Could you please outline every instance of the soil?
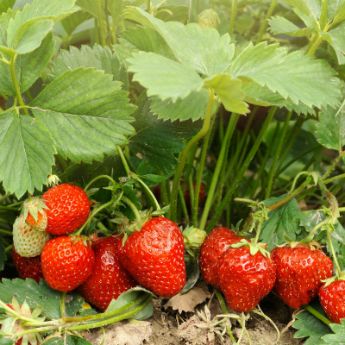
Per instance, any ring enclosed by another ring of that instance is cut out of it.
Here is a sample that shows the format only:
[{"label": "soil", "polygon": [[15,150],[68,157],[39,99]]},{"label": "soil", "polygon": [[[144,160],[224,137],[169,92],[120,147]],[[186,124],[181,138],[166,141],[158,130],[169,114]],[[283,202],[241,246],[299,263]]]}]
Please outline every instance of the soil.
[{"label": "soil", "polygon": [[[97,345],[104,344],[115,345],[223,345],[232,344],[226,333],[226,324],[230,320],[215,316],[222,314],[216,298],[202,285],[197,291],[191,291],[187,297],[177,296],[171,304],[160,300],[154,300],[154,313],[151,319],[144,321],[137,321],[123,322],[103,330],[84,335],[92,344]],[[291,311],[274,296],[269,296],[262,304],[262,310],[274,323],[279,330],[280,336],[278,341],[278,334],[272,323],[261,316],[253,313],[246,317],[246,332],[241,327],[239,321],[234,318],[242,316],[237,314],[231,314],[232,331],[236,338],[242,340],[236,345],[299,345],[303,343],[293,338],[293,329],[285,328],[291,319]],[[190,310],[194,305],[194,312],[187,312],[182,310]]]}]

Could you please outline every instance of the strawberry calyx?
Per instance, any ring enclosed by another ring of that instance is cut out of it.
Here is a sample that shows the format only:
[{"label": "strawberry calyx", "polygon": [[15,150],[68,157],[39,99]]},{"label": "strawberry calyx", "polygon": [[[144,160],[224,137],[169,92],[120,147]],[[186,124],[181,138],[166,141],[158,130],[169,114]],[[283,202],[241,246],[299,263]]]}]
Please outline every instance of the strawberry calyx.
[{"label": "strawberry calyx", "polygon": [[58,185],[61,181],[59,177],[56,175],[52,174],[48,176],[47,183],[48,187],[52,187]]},{"label": "strawberry calyx", "polygon": [[23,216],[27,224],[40,231],[45,231],[48,221],[46,211],[48,207],[46,205],[44,200],[40,197],[31,197],[24,201],[22,211]]},{"label": "strawberry calyx", "polygon": [[294,248],[303,247],[308,248],[311,250],[321,250],[321,248],[322,248],[320,243],[316,241],[305,242],[303,241],[300,242],[296,241],[292,241],[279,245],[275,246],[279,248],[287,247]]},{"label": "strawberry calyx", "polygon": [[267,244],[265,243],[258,243],[255,238],[249,241],[246,239],[242,239],[238,242],[229,246],[229,248],[235,248],[248,247],[252,256],[254,256],[258,253],[260,253],[264,256],[268,258],[270,257],[270,254],[268,250],[267,252]]},{"label": "strawberry calyx", "polygon": [[324,287],[326,287],[330,285],[334,282],[340,280],[345,280],[345,273],[343,270],[340,274],[336,274],[336,275],[330,278],[323,280],[321,281],[324,283]]},{"label": "strawberry calyx", "polygon": [[198,250],[206,239],[207,235],[206,231],[203,230],[192,226],[186,228],[183,232],[185,248],[188,250]]}]

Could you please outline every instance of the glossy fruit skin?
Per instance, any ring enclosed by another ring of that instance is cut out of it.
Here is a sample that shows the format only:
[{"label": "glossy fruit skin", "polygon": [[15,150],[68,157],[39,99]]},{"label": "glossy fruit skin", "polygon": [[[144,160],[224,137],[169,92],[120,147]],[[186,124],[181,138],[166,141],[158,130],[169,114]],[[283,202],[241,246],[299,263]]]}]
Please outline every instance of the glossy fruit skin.
[{"label": "glossy fruit skin", "polygon": [[210,233],[202,245],[200,249],[200,258],[199,256],[200,269],[202,276],[205,282],[215,287],[219,287],[218,276],[219,258],[225,253],[229,246],[240,241],[241,237],[237,236],[235,232],[225,227],[215,227]]},{"label": "glossy fruit skin", "polygon": [[227,250],[220,260],[219,273],[219,284],[228,305],[231,309],[237,312],[249,312],[257,306],[262,298],[266,296],[272,289],[274,285],[276,277],[276,270],[275,265],[271,259],[264,256],[259,252],[252,256],[248,246],[244,246],[239,248],[231,248]]},{"label": "glossy fruit skin", "polygon": [[94,264],[95,259],[94,252],[89,244],[85,243],[85,240],[79,236],[61,236],[48,241],[42,252],[41,259],[42,269],[44,278],[50,287],[56,290],[64,292],[68,292],[73,290],[86,281],[91,274]]},{"label": "glossy fruit skin", "polygon": [[297,309],[304,305],[309,304],[312,299],[317,296],[319,290],[322,285],[322,280],[332,277],[333,265],[332,260],[320,250],[313,250],[305,246],[299,246],[294,248],[286,247],[275,248],[272,252],[271,256],[277,267],[277,278],[275,287],[275,291],[282,300],[286,304],[292,308]]},{"label": "glossy fruit skin", "polygon": [[345,280],[337,280],[326,286],[322,286],[319,291],[319,297],[320,303],[325,312],[331,321],[336,323],[340,323],[341,319],[345,317]]},{"label": "glossy fruit skin", "polygon": [[175,295],[181,291],[186,282],[186,270],[184,258],[184,242],[182,233],[176,223],[164,217],[155,217],[146,222],[139,231],[135,232],[127,239],[120,257],[121,264],[139,284],[155,293],[157,295],[163,297],[170,297]]},{"label": "glossy fruit skin", "polygon": [[29,278],[33,279],[38,282],[43,277],[41,265],[41,261],[40,256],[38,256],[30,258],[26,258],[21,256],[13,249],[11,254],[13,262],[15,266],[18,273],[19,277],[24,279]]},{"label": "glossy fruit skin", "polygon": [[62,235],[72,233],[85,223],[90,213],[90,201],[87,195],[83,189],[77,186],[65,183],[51,188],[43,194],[43,198],[47,207],[48,224],[46,230],[49,233],[56,235]]},{"label": "glossy fruit skin", "polygon": [[87,302],[99,309],[103,311],[107,308],[112,299],[116,299],[121,293],[135,286],[135,282],[129,275],[120,265],[119,257],[122,245],[120,237],[109,237],[100,239],[92,246],[95,253],[95,262],[91,276],[87,280],[80,288],[79,290]]}]

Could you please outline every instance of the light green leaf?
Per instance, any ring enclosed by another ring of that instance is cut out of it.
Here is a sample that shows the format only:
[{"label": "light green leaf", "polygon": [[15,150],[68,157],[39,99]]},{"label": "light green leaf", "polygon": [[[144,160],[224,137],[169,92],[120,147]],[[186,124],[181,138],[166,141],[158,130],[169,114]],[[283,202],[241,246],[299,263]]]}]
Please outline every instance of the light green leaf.
[{"label": "light green leaf", "polygon": [[337,26],[332,30],[328,32],[326,37],[328,38],[327,40],[329,43],[333,48],[336,54],[338,61],[339,64],[345,64],[345,21]]},{"label": "light green leaf", "polygon": [[82,338],[78,336],[72,336],[68,335],[67,337],[62,337],[58,338],[56,337],[52,338],[42,344],[46,345],[92,345],[92,344],[83,338]]},{"label": "light green leaf", "polygon": [[[243,77],[251,79],[260,85],[268,87],[270,90],[281,95],[285,99],[289,99],[296,104],[302,103],[311,108],[315,107],[319,108],[328,106],[337,106],[341,97],[341,81],[335,76],[335,72],[328,64],[323,61],[311,58],[298,51],[288,53],[287,48],[282,48],[275,44],[271,45],[265,43],[261,43],[255,46],[249,44],[235,59],[230,68],[230,74],[235,78]],[[327,85],[326,89],[323,85]]]},{"label": "light green leaf", "polygon": [[[298,331],[294,334],[294,338],[301,339],[305,339],[304,345],[320,345],[324,343],[321,339],[323,336],[331,332],[329,328],[323,323],[315,317],[308,312],[304,311],[296,315],[296,320],[293,324],[293,327]],[[319,312],[323,313],[319,305],[317,308]]]},{"label": "light green leaf", "polygon": [[28,53],[38,48],[44,38],[52,28],[55,20],[61,19],[65,16],[74,12],[75,10],[74,4],[76,0],[34,0],[30,3],[25,5],[23,9],[17,12],[14,17],[9,23],[7,33],[7,46],[16,50],[20,54]]},{"label": "light green leaf", "polygon": [[163,38],[178,61],[189,66],[203,75],[210,76],[224,72],[229,66],[234,54],[234,47],[230,42],[230,37],[227,35],[220,36],[216,29],[208,28],[204,28],[194,23],[186,25],[178,22],[164,22],[152,16],[145,11],[137,7],[129,7],[126,12],[126,18],[137,22],[141,24],[155,29]]},{"label": "light green leaf", "polygon": [[129,124],[133,120],[130,114],[134,113],[135,107],[129,103],[126,92],[122,91],[119,82],[114,82],[111,76],[90,68],[81,68],[63,73],[42,90],[32,103],[34,115],[44,124],[51,134],[59,154],[76,162],[90,162],[94,160],[102,160],[105,154],[113,154],[117,145],[121,145],[127,142],[127,136],[133,133],[133,127]]},{"label": "light green leaf", "polygon": [[333,18],[334,16],[333,24],[335,25],[340,23],[345,20],[345,1],[343,0],[338,0],[333,2],[331,1],[329,5],[330,13],[330,18]]},{"label": "light green leaf", "polygon": [[205,80],[205,86],[213,89],[220,99],[225,108],[229,111],[240,114],[245,114],[249,112],[249,108],[248,104],[244,102],[245,94],[242,89],[242,81],[238,79],[232,79],[229,75],[221,74],[222,75],[217,75],[209,79]]},{"label": "light green leaf", "polygon": [[0,145],[3,153],[0,157],[0,178],[6,191],[13,193],[19,198],[26,192],[33,193],[35,189],[42,190],[42,185],[46,182],[47,176],[52,172],[51,168],[54,162],[54,149],[52,140],[46,130],[39,125],[36,120],[28,116],[19,116],[13,111],[9,111],[5,113],[0,113]]},{"label": "light green leaf", "polygon": [[274,16],[269,20],[269,24],[271,32],[275,35],[286,34],[290,36],[300,37],[307,36],[308,36],[309,32],[307,29],[302,29],[296,25],[292,22],[285,18],[280,16]]},{"label": "light green leaf", "polygon": [[8,8],[10,8],[14,5],[15,1],[16,0],[0,0],[0,13],[5,12],[6,12]]},{"label": "light green leaf", "polygon": [[74,13],[63,19],[62,18],[61,24],[64,29],[68,35],[72,35],[72,33],[76,30],[78,26],[90,18],[90,14],[80,11],[78,11]]},{"label": "light green leaf", "polygon": [[330,327],[334,333],[335,334],[329,334],[322,337],[323,342],[324,340],[325,345],[342,345],[344,344],[345,334],[345,321],[344,318],[340,324],[330,324]]},{"label": "light green leaf", "polygon": [[203,118],[205,113],[208,102],[208,92],[203,89],[198,92],[193,92],[184,99],[178,99],[175,103],[168,99],[163,101],[157,96],[151,98],[151,111],[159,118],[165,120],[169,120],[173,121],[177,120],[184,121],[189,119],[194,121]]},{"label": "light green leaf", "polygon": [[190,67],[159,55],[152,53],[140,52],[128,59],[129,67],[129,71],[134,73],[133,79],[143,85],[147,90],[148,96],[159,96],[162,100],[171,99],[175,101],[179,98],[185,98],[193,91],[198,91],[202,88],[203,82],[197,73]]},{"label": "light green leaf", "polygon": [[321,1],[319,0],[282,0],[291,7],[296,14],[300,17],[307,27],[312,27],[316,28],[318,25],[318,19],[320,18],[321,10]]},{"label": "light green leaf", "polygon": [[80,48],[72,47],[68,50],[61,50],[52,65],[50,73],[51,76],[56,77],[68,71],[81,67],[92,67],[103,71],[108,74],[112,74],[115,80],[119,80],[120,70],[121,66],[119,60],[112,52],[110,48],[97,45],[91,46],[84,45]]},{"label": "light green leaf", "polygon": [[325,147],[331,149],[335,150],[340,151],[345,144],[345,110],[343,105],[338,111],[330,108],[322,111],[319,116],[319,121],[316,126],[315,136],[318,142]]}]

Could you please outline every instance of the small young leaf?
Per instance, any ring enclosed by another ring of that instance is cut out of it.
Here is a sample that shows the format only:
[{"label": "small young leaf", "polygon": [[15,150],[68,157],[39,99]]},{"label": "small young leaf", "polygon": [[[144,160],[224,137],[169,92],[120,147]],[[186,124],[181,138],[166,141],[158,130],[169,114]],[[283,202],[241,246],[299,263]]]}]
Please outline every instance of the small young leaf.
[{"label": "small young leaf", "polygon": [[55,151],[52,140],[46,130],[34,119],[27,116],[19,116],[13,111],[8,111],[5,113],[0,114],[0,144],[3,153],[0,157],[0,178],[5,189],[9,192],[16,194],[17,197],[21,197],[25,192],[33,193],[35,189],[41,190],[42,186],[46,182],[47,176],[52,172],[51,168],[54,162],[54,155]]},{"label": "small young leaf", "polygon": [[242,81],[238,79],[233,79],[228,75],[224,74],[220,74],[212,77],[212,78],[205,80],[205,86],[213,89],[220,99],[226,110],[236,113],[241,114],[245,114],[249,112],[249,108],[248,104],[244,102],[245,94],[242,89]]},{"label": "small young leaf", "polygon": [[185,98],[193,91],[198,91],[202,88],[203,82],[199,75],[190,67],[154,53],[141,52],[128,59],[129,65],[129,71],[134,73],[133,79],[143,85],[147,90],[148,96],[159,96],[162,100],[171,99],[175,102],[179,98]]}]

